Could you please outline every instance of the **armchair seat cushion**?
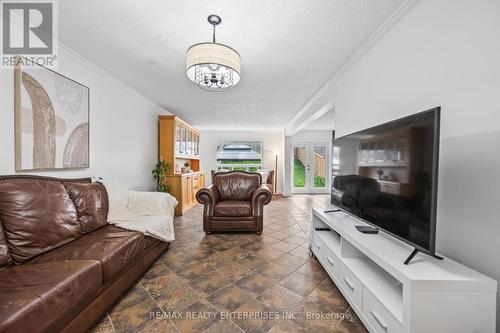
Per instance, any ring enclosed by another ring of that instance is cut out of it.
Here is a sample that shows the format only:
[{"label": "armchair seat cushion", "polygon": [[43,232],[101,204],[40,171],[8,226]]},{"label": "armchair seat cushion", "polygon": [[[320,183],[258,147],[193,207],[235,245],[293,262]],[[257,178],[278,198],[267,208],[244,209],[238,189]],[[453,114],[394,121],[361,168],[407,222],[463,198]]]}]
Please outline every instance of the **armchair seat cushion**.
[{"label": "armchair seat cushion", "polygon": [[247,217],[252,216],[252,206],[251,201],[245,201],[228,200],[224,201],[220,201],[215,204],[215,216],[222,217]]}]

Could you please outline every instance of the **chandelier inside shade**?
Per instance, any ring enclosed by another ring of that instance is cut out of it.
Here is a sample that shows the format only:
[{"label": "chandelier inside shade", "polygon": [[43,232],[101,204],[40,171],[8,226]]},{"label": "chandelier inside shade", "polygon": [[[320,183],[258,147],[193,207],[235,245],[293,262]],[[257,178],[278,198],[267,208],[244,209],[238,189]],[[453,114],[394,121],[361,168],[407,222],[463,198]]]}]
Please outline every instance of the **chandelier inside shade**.
[{"label": "chandelier inside shade", "polygon": [[[221,22],[220,18],[216,15],[212,15],[207,19],[213,26],[213,42],[206,42],[193,45],[187,50],[186,59],[186,72],[189,79],[203,89],[210,91],[224,91],[235,85],[240,81],[241,67],[241,59],[239,54],[232,48],[223,44],[216,43],[215,38],[215,26]],[[219,18],[216,20],[212,17]]]}]

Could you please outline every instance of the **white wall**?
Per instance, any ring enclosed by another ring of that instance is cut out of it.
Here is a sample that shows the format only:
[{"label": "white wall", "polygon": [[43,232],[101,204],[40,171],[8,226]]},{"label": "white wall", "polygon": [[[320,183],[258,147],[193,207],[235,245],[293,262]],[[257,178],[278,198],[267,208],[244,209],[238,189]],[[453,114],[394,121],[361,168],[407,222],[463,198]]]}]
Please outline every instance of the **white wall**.
[{"label": "white wall", "polygon": [[217,169],[216,156],[216,152],[217,144],[222,141],[233,140],[263,140],[263,146],[264,150],[263,159],[263,168],[268,169],[275,169],[275,153],[278,153],[277,192],[282,192],[283,186],[283,178],[284,174],[283,170],[284,148],[284,130],[254,131],[250,131],[202,130],[200,134],[200,151],[201,169],[207,173],[206,178],[206,185],[211,183],[210,170]]},{"label": "white wall", "polygon": [[[422,0],[410,11],[339,80],[336,91],[329,91],[330,96],[336,96],[336,135],[340,136],[364,128],[436,106],[442,106],[440,167],[437,226],[437,252],[456,260],[496,279],[500,279],[500,266],[498,259],[500,252],[500,149],[500,0]],[[497,302],[497,324],[499,319],[500,303]]]},{"label": "white wall", "polygon": [[[151,171],[157,160],[157,115],[169,113],[146,98],[67,49],[60,47],[59,52],[59,67],[56,71],[90,88],[90,168],[69,171],[29,172],[24,173],[56,176],[57,177],[83,177],[95,175],[108,179],[121,182],[133,189],[154,189],[154,183],[151,177]],[[0,102],[0,174],[15,174],[14,143],[14,99],[13,70],[1,69],[0,76],[1,97]]]},{"label": "white wall", "polygon": [[[331,154],[332,132],[331,130],[302,130],[291,136],[286,136],[285,141],[285,186],[284,195],[287,196],[291,194],[291,167],[292,143],[328,143],[328,153],[330,154],[328,158],[328,174],[331,175]],[[328,182],[330,181],[330,177],[328,177]]]}]

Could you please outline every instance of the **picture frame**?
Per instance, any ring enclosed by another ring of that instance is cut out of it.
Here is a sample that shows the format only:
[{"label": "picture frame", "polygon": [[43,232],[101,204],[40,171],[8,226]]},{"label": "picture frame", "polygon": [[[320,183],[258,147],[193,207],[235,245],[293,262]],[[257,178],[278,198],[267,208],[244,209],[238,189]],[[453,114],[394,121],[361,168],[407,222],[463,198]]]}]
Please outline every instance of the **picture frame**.
[{"label": "picture frame", "polygon": [[24,69],[23,64],[30,61],[25,58],[20,58],[14,72],[15,150],[15,171],[22,171],[78,169],[90,167],[90,88],[70,78],[45,67],[32,63]]}]

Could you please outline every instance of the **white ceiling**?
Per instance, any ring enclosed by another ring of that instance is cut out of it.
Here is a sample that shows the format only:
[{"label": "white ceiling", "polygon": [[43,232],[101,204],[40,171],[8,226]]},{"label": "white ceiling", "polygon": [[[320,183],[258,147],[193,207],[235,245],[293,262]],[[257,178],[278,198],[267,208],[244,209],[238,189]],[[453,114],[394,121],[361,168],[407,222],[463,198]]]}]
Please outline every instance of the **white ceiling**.
[{"label": "white ceiling", "polygon": [[[404,0],[214,0],[208,1],[182,0],[125,0],[101,1],[59,0],[59,37],[63,43],[143,94],[194,125],[203,128],[255,129],[260,128],[283,128],[319,89],[349,58],[355,51]],[[185,52],[191,44],[211,40],[211,27],[206,21],[206,17],[213,13],[220,15],[223,19],[217,33],[217,40],[236,49],[242,57],[242,78],[239,84],[227,92],[217,93],[203,91],[188,80],[185,74]]]}]

